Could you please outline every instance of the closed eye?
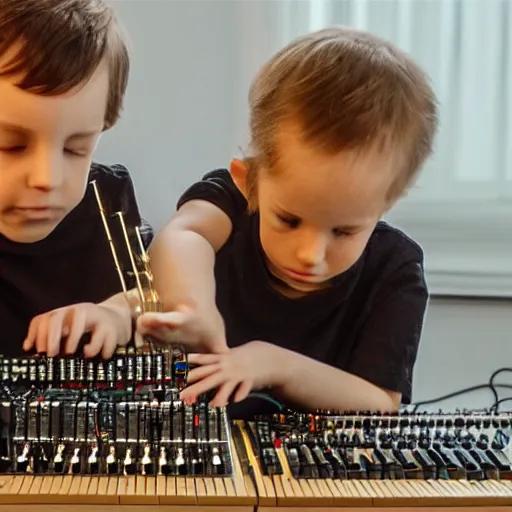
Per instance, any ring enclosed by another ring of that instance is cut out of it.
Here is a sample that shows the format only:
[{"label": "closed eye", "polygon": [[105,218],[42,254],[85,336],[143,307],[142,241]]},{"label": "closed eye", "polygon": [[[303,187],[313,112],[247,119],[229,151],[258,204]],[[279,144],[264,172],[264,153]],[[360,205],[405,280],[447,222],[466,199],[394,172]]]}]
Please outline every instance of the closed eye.
[{"label": "closed eye", "polygon": [[[26,146],[18,145],[20,146],[16,146],[2,147],[1,146],[0,151],[3,151],[11,153],[18,153],[24,151],[26,148]],[[64,151],[68,154],[73,156],[84,157],[87,155],[87,151],[81,151],[73,150],[65,147]]]},{"label": "closed eye", "polygon": [[0,148],[1,151],[9,152],[14,153],[23,151],[25,148],[25,146],[19,145],[15,146],[11,146],[5,147]]},{"label": "closed eye", "polygon": [[344,230],[341,228],[335,228],[332,230],[333,236],[337,237],[346,237],[351,235],[352,233],[346,230]]},{"label": "closed eye", "polygon": [[289,216],[277,215],[279,219],[282,223],[288,227],[293,229],[297,228],[300,224],[300,219],[293,217]]},{"label": "closed eye", "polygon": [[72,156],[82,157],[86,156],[87,152],[83,151],[81,152],[79,151],[66,148],[65,149],[64,151],[68,154]]}]

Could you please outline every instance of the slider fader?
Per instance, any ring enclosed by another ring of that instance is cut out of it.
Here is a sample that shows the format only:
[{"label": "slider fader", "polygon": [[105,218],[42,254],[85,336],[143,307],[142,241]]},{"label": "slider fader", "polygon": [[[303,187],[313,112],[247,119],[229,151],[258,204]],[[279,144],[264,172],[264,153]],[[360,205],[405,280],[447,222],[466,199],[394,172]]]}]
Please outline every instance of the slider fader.
[{"label": "slider fader", "polygon": [[469,481],[512,480],[512,458],[510,438],[512,431],[512,419],[509,414],[493,415],[464,413],[454,414],[417,414],[383,415],[368,413],[350,413],[343,415],[319,414],[302,414],[291,411],[287,414],[279,414],[246,423],[245,427],[258,458],[262,474],[270,476],[285,474],[283,466],[293,479],[392,480],[460,480]]},{"label": "slider fader", "polygon": [[184,378],[186,362],[172,353],[157,349],[137,351],[123,349],[110,360],[88,360],[81,358],[49,358],[43,357],[20,359],[0,358],[0,369],[2,386],[0,400],[0,472],[21,474],[148,475],[231,475],[232,467],[228,420],[224,409],[211,407],[204,401],[189,406],[181,401],[176,383]]}]

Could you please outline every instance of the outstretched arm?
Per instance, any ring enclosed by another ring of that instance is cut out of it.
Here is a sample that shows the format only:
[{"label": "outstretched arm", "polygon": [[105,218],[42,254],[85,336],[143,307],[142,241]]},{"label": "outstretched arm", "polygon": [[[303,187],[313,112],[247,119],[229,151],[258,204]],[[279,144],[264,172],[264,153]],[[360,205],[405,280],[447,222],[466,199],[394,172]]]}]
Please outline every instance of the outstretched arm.
[{"label": "outstretched arm", "polygon": [[202,200],[191,200],[183,205],[154,239],[149,251],[151,269],[154,277],[154,285],[162,303],[164,313],[148,313],[141,316],[138,321],[138,329],[143,334],[152,335],[164,341],[179,341],[191,350],[215,352],[222,352],[227,349],[226,345],[223,320],[216,307],[214,266],[216,253],[225,243],[230,235],[232,227],[229,217],[219,208],[213,204]]},{"label": "outstretched arm", "polygon": [[225,243],[231,232],[231,222],[226,214],[213,204],[200,200],[192,200],[183,205],[154,239],[149,251],[152,272],[155,279],[155,286],[163,304],[164,310],[170,310],[185,305],[195,308],[202,307],[210,307],[215,301],[215,285],[214,272],[215,254]]}]

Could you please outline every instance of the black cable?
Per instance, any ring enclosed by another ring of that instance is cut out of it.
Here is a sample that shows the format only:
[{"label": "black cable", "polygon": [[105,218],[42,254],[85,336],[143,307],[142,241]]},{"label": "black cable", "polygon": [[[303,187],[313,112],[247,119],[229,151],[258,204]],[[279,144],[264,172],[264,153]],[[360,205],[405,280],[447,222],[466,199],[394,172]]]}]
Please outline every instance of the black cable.
[{"label": "black cable", "polygon": [[412,412],[416,413],[419,407],[425,405],[436,403],[458,396],[475,391],[482,389],[490,389],[493,393],[498,401],[497,393],[495,388],[501,388],[512,389],[512,384],[496,384],[489,382],[490,383],[473,386],[456,391],[443,396],[428,400],[420,402],[415,404]]},{"label": "black cable", "polygon": [[420,406],[435,403],[464,394],[481,389],[489,388],[493,394],[494,398],[494,402],[490,410],[496,409],[496,413],[500,404],[508,399],[501,399],[500,401],[496,388],[505,388],[512,389],[512,385],[502,384],[494,384],[494,380],[500,373],[507,372],[512,372],[512,368],[506,367],[498,369],[491,374],[488,384],[484,384],[462,389],[458,391],[432,399],[415,404],[413,410],[415,414]]},{"label": "black cable", "polygon": [[493,373],[490,378],[489,383],[490,386],[494,396],[495,401],[494,402],[493,407],[496,407],[496,412],[498,412],[499,402],[500,402],[499,397],[494,385],[494,378],[501,373],[508,372],[512,372],[512,368],[503,367],[493,372]]},{"label": "black cable", "polygon": [[491,408],[491,412],[498,412],[498,409],[499,405],[503,403],[508,401],[512,401],[512,397],[508,397],[496,401]]}]

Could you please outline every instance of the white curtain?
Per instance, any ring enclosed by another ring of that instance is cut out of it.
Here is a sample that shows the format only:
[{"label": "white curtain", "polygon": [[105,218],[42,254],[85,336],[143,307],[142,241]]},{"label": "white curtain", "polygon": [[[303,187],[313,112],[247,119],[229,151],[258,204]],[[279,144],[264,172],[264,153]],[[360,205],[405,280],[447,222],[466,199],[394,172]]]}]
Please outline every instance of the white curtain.
[{"label": "white curtain", "polygon": [[419,183],[411,198],[437,202],[447,200],[460,202],[476,199],[482,201],[512,198],[512,50],[512,2],[508,0],[314,0],[309,2],[310,16],[309,30],[332,24],[344,24],[371,31],[393,41],[415,58],[429,74],[441,105],[441,125],[434,157],[427,165]]},{"label": "white curtain", "polygon": [[416,187],[387,217],[420,242],[425,251],[427,275],[432,293],[441,295],[512,296],[512,0],[279,0],[277,1],[241,2],[246,19],[242,49],[246,58],[251,47],[251,57],[245,59],[244,75],[247,85],[255,70],[278,48],[300,34],[332,25],[348,25],[371,31],[394,42],[413,56],[429,75],[440,103],[441,122],[433,158],[428,162]]}]

